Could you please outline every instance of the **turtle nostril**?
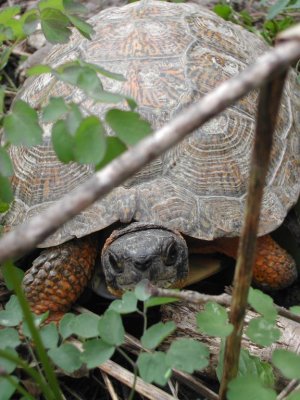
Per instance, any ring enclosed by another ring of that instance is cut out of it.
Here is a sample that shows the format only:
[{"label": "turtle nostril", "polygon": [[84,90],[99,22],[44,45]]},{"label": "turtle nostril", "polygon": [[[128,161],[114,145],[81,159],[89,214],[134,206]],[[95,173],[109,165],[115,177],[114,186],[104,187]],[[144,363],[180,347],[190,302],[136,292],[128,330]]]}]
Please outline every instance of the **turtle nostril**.
[{"label": "turtle nostril", "polygon": [[152,260],[143,260],[141,261],[136,261],[134,262],[134,266],[137,270],[141,271],[145,271],[149,269],[150,269],[152,262]]}]

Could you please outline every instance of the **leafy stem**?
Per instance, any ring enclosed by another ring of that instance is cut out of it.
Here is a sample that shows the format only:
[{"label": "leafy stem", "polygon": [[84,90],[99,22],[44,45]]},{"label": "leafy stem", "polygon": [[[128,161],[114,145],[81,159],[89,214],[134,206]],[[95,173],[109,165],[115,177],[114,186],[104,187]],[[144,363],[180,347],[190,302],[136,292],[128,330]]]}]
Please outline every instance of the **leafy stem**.
[{"label": "leafy stem", "polygon": [[[63,400],[62,396],[54,370],[50,363],[48,356],[44,347],[38,330],[35,326],[33,316],[30,309],[20,285],[18,278],[12,264],[7,262],[7,273],[12,283],[15,292],[18,298],[23,314],[36,347],[36,351],[38,355],[39,359],[43,366],[49,385],[52,389],[51,393],[51,397],[47,398],[53,398],[57,400]],[[47,389],[48,391],[48,387],[46,384]]]}]

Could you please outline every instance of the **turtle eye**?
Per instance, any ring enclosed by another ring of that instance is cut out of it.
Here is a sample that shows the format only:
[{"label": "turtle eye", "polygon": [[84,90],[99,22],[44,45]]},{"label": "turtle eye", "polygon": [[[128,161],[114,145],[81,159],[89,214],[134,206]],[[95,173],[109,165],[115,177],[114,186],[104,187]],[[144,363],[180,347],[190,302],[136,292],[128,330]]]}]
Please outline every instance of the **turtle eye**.
[{"label": "turtle eye", "polygon": [[177,260],[178,256],[178,250],[175,242],[172,241],[166,248],[165,257],[164,261],[165,265],[170,266],[175,264]]},{"label": "turtle eye", "polygon": [[108,260],[110,265],[115,271],[120,272],[122,270],[122,266],[120,262],[118,260],[115,254],[111,252],[109,252],[108,256]]}]

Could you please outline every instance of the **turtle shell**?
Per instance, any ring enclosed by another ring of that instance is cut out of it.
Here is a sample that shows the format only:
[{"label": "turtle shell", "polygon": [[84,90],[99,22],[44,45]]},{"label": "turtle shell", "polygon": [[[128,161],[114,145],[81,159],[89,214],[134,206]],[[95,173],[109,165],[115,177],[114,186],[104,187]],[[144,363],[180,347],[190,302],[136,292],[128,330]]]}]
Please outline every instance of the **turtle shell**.
[{"label": "turtle shell", "polygon": [[[192,4],[178,4],[147,0],[103,11],[90,20],[95,30],[92,42],[74,32],[68,44],[55,46],[44,62],[56,67],[62,63],[80,58],[126,76],[125,82],[102,78],[105,90],[123,93],[136,99],[141,115],[150,121],[154,129],[159,128],[191,103],[197,101],[221,82],[237,74],[269,48],[260,38],[238,26],[223,20],[208,10]],[[98,231],[117,221],[126,222],[133,220],[163,224],[193,237],[210,240],[222,236],[237,237],[240,233],[244,210],[251,151],[253,142],[258,91],[252,91],[244,98],[195,131],[178,145],[172,148],[119,187],[67,223],[43,243],[43,247],[57,244]],[[94,170],[91,166],[74,163],[64,164],[59,162],[51,146],[51,124],[44,124],[43,144],[35,147],[11,147],[10,152],[16,170],[12,182],[16,197],[4,221],[8,229],[34,216],[90,177]],[[300,96],[295,77],[291,71],[287,82],[278,121],[263,200],[259,234],[264,234],[273,230],[282,222],[288,210],[296,201],[300,188],[300,105]],[[27,81],[19,97],[35,108],[46,105],[51,96],[64,96],[66,100],[78,103],[85,115],[94,114],[103,117],[110,105],[95,103],[81,91],[46,74]]]}]

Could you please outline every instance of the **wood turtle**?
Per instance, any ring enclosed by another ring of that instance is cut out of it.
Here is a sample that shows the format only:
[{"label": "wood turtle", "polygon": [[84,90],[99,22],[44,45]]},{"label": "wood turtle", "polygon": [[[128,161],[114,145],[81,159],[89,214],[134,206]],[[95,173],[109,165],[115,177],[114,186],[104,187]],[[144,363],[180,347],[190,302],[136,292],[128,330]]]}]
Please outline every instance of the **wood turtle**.
[{"label": "wood turtle", "polygon": [[[188,272],[188,252],[217,251],[235,257],[243,218],[250,158],[255,128],[255,117],[258,93],[253,90],[245,97],[197,130],[178,145],[172,148],[108,195],[71,220],[41,244],[43,249],[26,274],[23,283],[27,297],[34,312],[41,313],[50,310],[50,319],[59,319],[76,300],[91,278],[97,256],[102,252],[102,265],[108,287],[114,294],[133,286],[144,277],[163,286],[182,287]],[[148,0],[102,11],[90,20],[95,30],[92,42],[74,32],[69,43],[55,46],[44,61],[55,67],[68,61],[80,58],[126,76],[125,82],[102,78],[106,90],[120,92],[136,99],[142,116],[150,121],[154,129],[160,127],[188,105],[199,99],[223,81],[237,74],[269,48],[259,37],[238,26],[223,20],[208,10],[192,4],[178,4]],[[254,270],[254,282],[268,288],[277,289],[289,285],[297,275],[294,260],[267,235],[281,224],[287,212],[298,198],[300,186],[300,98],[295,76],[291,71],[287,81],[280,111],[262,205],[256,264]],[[74,163],[64,164],[59,162],[51,146],[51,124],[44,124],[43,144],[35,147],[11,147],[10,151],[15,170],[12,182],[16,198],[5,217],[5,229],[9,230],[40,212],[84,181],[94,172],[92,166]],[[84,115],[93,114],[103,117],[110,105],[93,102],[79,89],[57,80],[49,74],[28,79],[19,96],[36,109],[46,104],[51,96],[64,96],[66,100],[78,103]],[[121,228],[113,231],[101,250],[99,232],[118,222]]]}]

